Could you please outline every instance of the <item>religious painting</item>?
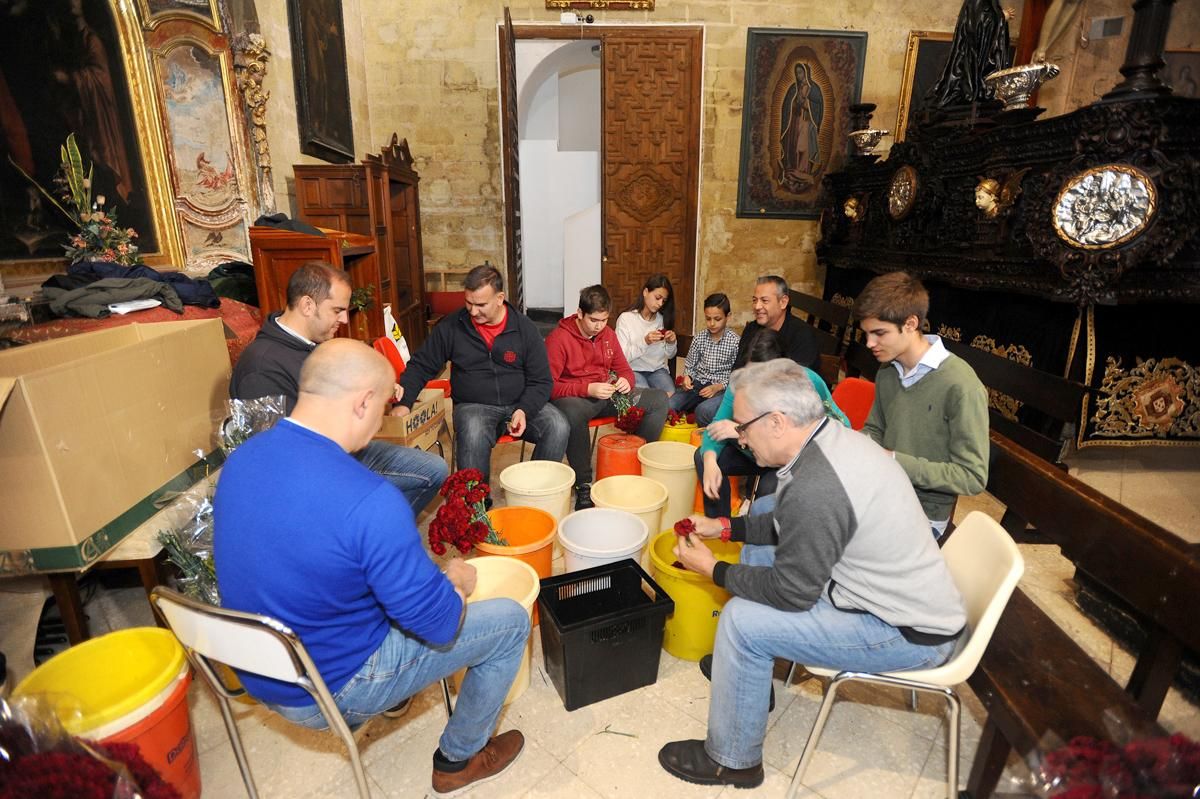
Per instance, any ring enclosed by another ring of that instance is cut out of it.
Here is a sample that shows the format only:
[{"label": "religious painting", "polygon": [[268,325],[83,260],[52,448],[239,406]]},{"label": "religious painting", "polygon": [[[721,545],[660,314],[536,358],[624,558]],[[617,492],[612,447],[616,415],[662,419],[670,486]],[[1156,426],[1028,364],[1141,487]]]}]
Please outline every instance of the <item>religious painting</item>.
[{"label": "religious painting", "polygon": [[215,5],[216,0],[140,0],[144,18],[148,20],[156,20],[161,17],[184,15],[195,15],[210,23],[215,27],[219,26]]},{"label": "religious painting", "polygon": [[865,32],[792,30],[769,28],[750,28],[748,35],[737,209],[737,217],[817,219],[824,204],[823,176],[840,168],[848,154],[850,125],[849,106],[859,101],[867,38]]},{"label": "religious painting", "polygon": [[64,257],[63,245],[75,226],[22,176],[18,166],[53,194],[60,163],[60,146],[74,132],[85,164],[94,164],[93,196],[104,195],[107,209],[115,209],[122,226],[132,227],[139,233],[138,246],[145,254],[159,249],[144,159],[139,140],[117,19],[107,0],[48,0],[5,5],[5,23],[0,28],[0,160],[0,260],[40,262]]},{"label": "religious painting", "polygon": [[227,118],[225,93],[219,57],[193,44],[183,44],[171,49],[162,60],[160,71],[169,145],[175,165],[173,176],[175,193],[202,210],[213,211],[224,209],[238,194],[233,157],[234,147],[228,126],[219,123]]},{"label": "religious painting", "polygon": [[901,84],[897,118],[894,131],[896,142],[903,141],[907,130],[912,126],[923,108],[923,102],[930,89],[939,79],[942,69],[951,48],[952,34],[948,32],[909,31]]},{"label": "religious painting", "polygon": [[288,0],[289,26],[291,35],[298,118],[302,152],[332,163],[354,162],[350,96],[348,79],[344,24],[341,0]]},{"label": "religious painting", "polygon": [[1162,80],[1171,86],[1175,96],[1195,99],[1200,97],[1200,50],[1166,50],[1163,55],[1166,65],[1161,74]]}]

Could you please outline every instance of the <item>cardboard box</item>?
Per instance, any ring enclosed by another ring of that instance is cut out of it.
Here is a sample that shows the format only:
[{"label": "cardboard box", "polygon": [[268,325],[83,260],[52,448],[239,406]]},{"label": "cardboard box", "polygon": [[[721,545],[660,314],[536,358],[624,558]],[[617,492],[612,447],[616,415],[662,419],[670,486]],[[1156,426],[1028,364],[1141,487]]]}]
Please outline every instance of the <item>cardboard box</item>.
[{"label": "cardboard box", "polygon": [[416,402],[408,415],[401,417],[385,416],[380,431],[376,437],[392,443],[423,449],[429,449],[439,437],[444,428],[448,431],[446,424],[444,391],[440,389],[424,389],[420,393]]},{"label": "cardboard box", "polygon": [[153,503],[168,491],[184,489],[199,479],[210,465],[202,460],[215,450],[215,432],[225,412],[230,366],[222,325],[219,319],[130,325],[0,351],[0,574],[78,569],[97,559],[157,511]]}]

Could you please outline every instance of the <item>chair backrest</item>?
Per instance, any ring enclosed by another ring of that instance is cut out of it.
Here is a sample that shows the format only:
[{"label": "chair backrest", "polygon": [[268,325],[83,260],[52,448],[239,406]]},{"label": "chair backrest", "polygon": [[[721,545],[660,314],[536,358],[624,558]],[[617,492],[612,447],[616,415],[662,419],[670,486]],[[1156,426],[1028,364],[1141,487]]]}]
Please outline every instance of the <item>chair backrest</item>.
[{"label": "chair backrest", "polygon": [[968,639],[951,660],[936,670],[941,684],[955,684],[965,681],[975,669],[983,655],[1004,609],[1024,570],[1023,556],[1009,534],[994,520],[980,511],[973,511],[957,526],[943,548],[942,552],[955,583],[964,600],[968,623]]},{"label": "chair backrest", "polygon": [[306,679],[319,678],[301,642],[289,628],[270,617],[218,608],[191,599],[170,589],[159,586],[152,590],[150,601],[186,650],[208,660],[217,661],[236,669],[302,686]]},{"label": "chair backrest", "polygon": [[373,343],[373,348],[378,352],[384,355],[392,366],[395,372],[396,378],[399,381],[405,370],[406,366],[400,353],[396,346],[386,336],[377,338]]},{"label": "chair backrest", "polygon": [[836,384],[832,392],[832,398],[834,402],[846,415],[854,430],[861,430],[864,426],[874,401],[875,387],[871,381],[855,377],[846,377]]},{"label": "chair backrest", "polygon": [[433,314],[442,315],[453,313],[464,306],[464,296],[463,291],[433,291],[425,293],[429,304],[430,310]]}]

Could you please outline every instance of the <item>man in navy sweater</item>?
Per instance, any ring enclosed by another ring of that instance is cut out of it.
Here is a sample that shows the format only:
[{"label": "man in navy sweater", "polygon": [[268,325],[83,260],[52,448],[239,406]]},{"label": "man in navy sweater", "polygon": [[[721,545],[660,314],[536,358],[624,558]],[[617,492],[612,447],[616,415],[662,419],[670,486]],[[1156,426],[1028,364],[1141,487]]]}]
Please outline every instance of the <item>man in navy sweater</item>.
[{"label": "man in navy sweater", "polygon": [[[490,738],[506,695],[520,665],[529,631],[529,616],[517,602],[505,598],[465,604],[475,585],[475,568],[456,558],[442,572],[423,550],[411,508],[394,486],[349,455],[370,442],[392,397],[395,374],[385,358],[359,342],[337,338],[318,346],[302,365],[297,402],[291,416],[237,448],[226,463],[215,495],[215,565],[225,607],[273,616],[292,628],[305,644],[348,724],[355,726],[463,667],[468,669],[454,712],[444,730],[433,758],[432,788],[441,795],[498,775],[514,761],[523,748],[523,735],[515,729]],[[322,729],[326,722],[309,694],[292,684],[242,673],[241,680],[249,692],[291,722]]]}]

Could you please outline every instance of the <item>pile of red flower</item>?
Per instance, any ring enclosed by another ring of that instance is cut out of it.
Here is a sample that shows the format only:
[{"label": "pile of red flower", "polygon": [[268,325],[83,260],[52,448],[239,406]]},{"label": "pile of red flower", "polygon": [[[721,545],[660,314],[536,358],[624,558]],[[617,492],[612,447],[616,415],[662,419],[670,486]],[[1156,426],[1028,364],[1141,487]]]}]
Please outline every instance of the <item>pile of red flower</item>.
[{"label": "pile of red flower", "polygon": [[488,484],[484,482],[482,473],[476,469],[464,469],[451,474],[439,489],[439,493],[445,500],[430,523],[428,531],[428,538],[431,550],[440,557],[448,551],[447,545],[453,546],[464,554],[471,550],[476,544],[484,541],[495,544],[508,545],[506,541],[496,533],[486,513],[485,501],[491,492]]},{"label": "pile of red flower", "polygon": [[[615,427],[628,434],[634,434],[640,426],[645,416],[645,410],[636,404],[636,398],[631,394],[613,393],[611,400],[617,412]],[[609,371],[609,382],[615,385],[619,376],[613,371]]]},{"label": "pile of red flower", "polygon": [[[135,743],[114,743],[103,747],[96,746],[97,754],[115,761],[112,766],[97,757],[82,751],[49,751],[28,753],[11,759],[0,758],[0,799],[26,799],[31,796],[40,799],[111,799],[115,796],[140,796],[144,799],[181,799],[178,789],[163,780],[156,770],[142,758]],[[113,769],[119,764],[125,767],[125,774]],[[11,757],[13,751],[6,745],[3,750]]]},{"label": "pile of red flower", "polygon": [[1046,755],[1041,767],[1040,780],[1049,789],[1046,795],[1063,799],[1101,799],[1107,797],[1193,797],[1200,782],[1200,745],[1180,733],[1169,737],[1130,742],[1123,747],[1088,737],[1076,737],[1065,746]]},{"label": "pile of red flower", "polygon": [[679,425],[694,422],[694,414],[673,410],[669,410],[666,419],[666,425],[671,426]]}]

